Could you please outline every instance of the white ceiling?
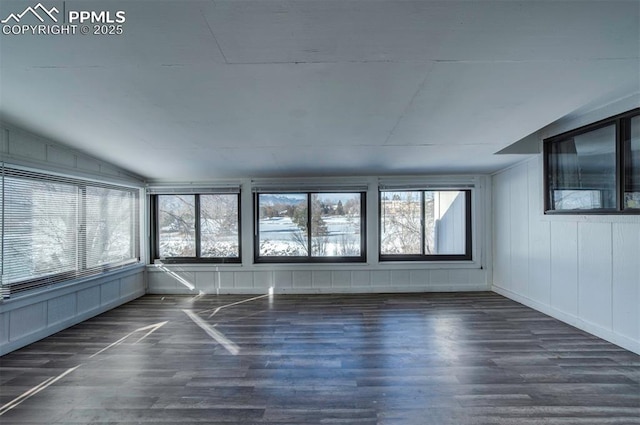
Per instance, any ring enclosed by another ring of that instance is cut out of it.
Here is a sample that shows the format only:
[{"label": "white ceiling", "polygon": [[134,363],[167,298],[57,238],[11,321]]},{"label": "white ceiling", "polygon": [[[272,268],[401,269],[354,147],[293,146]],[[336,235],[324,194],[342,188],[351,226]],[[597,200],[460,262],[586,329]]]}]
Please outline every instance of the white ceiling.
[{"label": "white ceiling", "polygon": [[[588,104],[604,104],[640,91],[640,1],[527,1],[261,0],[208,1],[65,1],[42,1],[45,6],[57,5],[66,10],[125,10],[124,35],[101,36],[89,35],[60,36],[0,35],[0,112],[5,120],[108,161],[151,180],[196,181],[224,178],[335,175],[362,175],[491,172],[520,159],[516,156],[494,153]],[[0,16],[22,11],[29,2],[1,1]]]}]

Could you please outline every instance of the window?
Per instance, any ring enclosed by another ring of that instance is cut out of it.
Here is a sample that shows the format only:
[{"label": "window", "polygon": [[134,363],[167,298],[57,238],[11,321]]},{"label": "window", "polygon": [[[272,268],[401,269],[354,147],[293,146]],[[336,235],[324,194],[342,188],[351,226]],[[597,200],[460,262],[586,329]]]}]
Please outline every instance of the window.
[{"label": "window", "polygon": [[636,110],[545,140],[545,167],[546,187],[545,208],[546,212],[615,213],[631,212],[640,207],[640,135],[638,122],[640,110]]},{"label": "window", "polygon": [[200,258],[240,258],[239,229],[239,195],[219,194],[204,194],[199,196],[200,204],[199,224],[200,232]]},{"label": "window", "polygon": [[380,195],[380,260],[471,260],[471,190],[381,190]]},{"label": "window", "polygon": [[341,261],[365,261],[364,222],[364,193],[256,193],[257,208],[256,227],[256,262],[273,261],[277,262],[298,261],[306,262]]},{"label": "window", "polygon": [[154,257],[163,261],[172,262],[240,262],[239,223],[239,193],[230,194],[163,194],[155,195],[155,201],[156,208]]},{"label": "window", "polygon": [[624,209],[640,209],[640,115],[636,115],[630,119],[628,136],[628,141],[625,145],[625,186]]},{"label": "window", "polygon": [[2,290],[5,297],[26,290],[49,286],[65,280],[99,273],[138,261],[138,232],[139,190],[130,188],[60,177],[5,167],[2,173],[2,230],[1,234],[2,244],[0,263],[2,272]]},{"label": "window", "polygon": [[102,187],[87,186],[85,191],[86,229],[86,262],[88,268],[99,267],[128,260],[137,256],[137,248],[138,206],[138,193],[132,191]]},{"label": "window", "polygon": [[550,147],[550,166],[553,171],[550,175],[551,185],[554,189],[551,193],[554,209],[562,210],[616,208],[616,125],[609,125],[605,127],[554,143]]},{"label": "window", "polygon": [[176,257],[196,257],[196,243],[195,230],[196,214],[195,195],[157,195],[158,221],[158,233],[159,237],[158,250],[158,257],[162,259]]}]

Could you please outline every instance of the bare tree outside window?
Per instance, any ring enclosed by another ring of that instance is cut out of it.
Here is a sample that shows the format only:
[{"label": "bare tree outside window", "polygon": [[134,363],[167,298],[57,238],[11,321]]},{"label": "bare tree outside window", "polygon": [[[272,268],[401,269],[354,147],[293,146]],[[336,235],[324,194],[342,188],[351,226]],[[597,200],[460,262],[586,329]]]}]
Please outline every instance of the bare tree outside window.
[{"label": "bare tree outside window", "polygon": [[213,194],[188,194],[156,195],[157,209],[156,225],[157,229],[157,254],[160,259],[188,259],[192,261],[217,261],[234,261],[239,260],[240,253],[239,238],[239,197],[237,193]]},{"label": "bare tree outside window", "polygon": [[200,226],[201,248],[201,257],[237,257],[240,255],[238,234],[239,230],[238,215],[238,196],[235,194],[204,194],[200,196]]},{"label": "bare tree outside window", "polygon": [[86,192],[86,241],[87,251],[86,255],[87,267],[92,267],[127,260],[133,256],[136,214],[135,197],[132,192],[96,187],[87,187]]},{"label": "bare tree outside window", "polygon": [[12,282],[75,270],[78,241],[78,188],[73,185],[5,177],[4,237],[3,276],[6,281]]},{"label": "bare tree outside window", "polygon": [[413,191],[407,191],[403,192],[381,192],[381,254],[421,254],[422,216],[422,197],[421,192]]},{"label": "bare tree outside window", "polygon": [[195,234],[195,195],[158,195],[159,247],[159,254],[160,258],[173,257],[193,257],[196,255]]}]

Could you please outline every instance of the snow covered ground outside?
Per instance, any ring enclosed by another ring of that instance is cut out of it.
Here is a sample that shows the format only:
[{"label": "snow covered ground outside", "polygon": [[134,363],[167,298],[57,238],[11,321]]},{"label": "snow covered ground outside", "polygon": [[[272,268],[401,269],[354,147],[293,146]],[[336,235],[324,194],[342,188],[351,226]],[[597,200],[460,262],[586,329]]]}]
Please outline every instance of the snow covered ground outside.
[{"label": "snow covered ground outside", "polygon": [[[312,254],[320,256],[355,256],[360,255],[360,216],[323,216],[322,218],[327,228],[327,236],[314,236],[312,242]],[[262,218],[259,223],[260,241],[260,256],[296,256],[307,255],[306,248],[306,235],[289,217]]]}]

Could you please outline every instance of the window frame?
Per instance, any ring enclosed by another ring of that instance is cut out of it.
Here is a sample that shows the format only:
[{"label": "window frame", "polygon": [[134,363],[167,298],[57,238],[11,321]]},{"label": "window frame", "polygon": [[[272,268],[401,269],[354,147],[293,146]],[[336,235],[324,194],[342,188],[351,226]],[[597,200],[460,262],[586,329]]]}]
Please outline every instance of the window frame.
[{"label": "window frame", "polygon": [[[620,202],[624,211],[628,214],[640,214],[640,207],[636,208],[628,207],[625,206],[625,197],[627,182],[631,185],[630,182],[631,176],[627,175],[630,170],[627,166],[627,158],[631,158],[632,154],[631,146],[632,130],[632,120],[636,118],[640,119],[640,108],[638,108],[635,114],[631,114],[626,119],[622,120],[620,132],[623,145],[621,149],[620,168],[620,182],[621,188],[620,195],[621,197]],[[632,187],[640,191],[640,179]]]},{"label": "window frame", "polygon": [[[194,193],[186,192],[172,193],[157,193],[150,195],[151,201],[151,221],[151,232],[150,238],[151,244],[150,251],[153,263],[174,264],[203,264],[207,263],[220,264],[238,264],[242,262],[242,237],[241,214],[241,193],[211,192],[202,192]],[[200,195],[232,195],[237,197],[238,248],[238,253],[237,257],[201,257],[201,227],[200,222],[201,210]],[[159,251],[159,239],[160,235],[159,226],[159,209],[158,200],[159,196],[181,196],[194,196],[194,205],[195,221],[194,225],[195,241],[195,256],[173,257],[160,258]]]},{"label": "window frame", "polygon": [[[543,140],[543,181],[544,193],[543,206],[545,215],[640,215],[640,208],[629,208],[624,206],[625,188],[627,178],[626,155],[630,155],[631,119],[640,115],[640,108],[636,108],[629,111],[547,138]],[[578,209],[557,210],[552,208],[553,204],[551,194],[551,149],[554,143],[559,143],[570,139],[611,125],[615,125],[615,184],[616,208]]]},{"label": "window frame", "polygon": [[[354,191],[334,190],[329,189],[325,190],[297,190],[279,191],[275,190],[271,191],[257,191],[253,193],[254,211],[254,264],[267,263],[312,263],[362,263],[366,262],[367,255],[366,230],[367,223],[366,210],[366,191]],[[312,195],[325,193],[351,193],[360,195],[360,256],[312,256],[312,240],[313,236],[311,231],[312,219]],[[281,195],[287,193],[303,194],[306,195],[307,207],[307,234],[308,254],[305,256],[260,256],[260,234],[259,199],[260,195]]]},{"label": "window frame", "polygon": [[[473,218],[472,195],[473,189],[469,188],[416,188],[380,189],[378,196],[378,256],[379,262],[414,262],[418,261],[435,262],[441,261],[445,262],[466,261],[473,261]],[[426,226],[424,217],[425,213],[425,192],[435,192],[456,191],[465,193],[465,254],[425,254]],[[421,234],[420,236],[421,254],[382,254],[382,216],[382,194],[385,192],[420,192],[421,200],[420,212],[421,222]]]},{"label": "window frame", "polygon": [[[0,190],[3,199],[0,219],[3,230],[5,225],[4,202],[5,178],[10,178],[62,184],[75,187],[77,200],[75,229],[76,235],[75,258],[75,269],[17,280],[11,283],[0,282],[1,298],[10,298],[14,294],[20,294],[27,291],[51,288],[68,282],[72,280],[98,276],[103,273],[122,269],[137,264],[141,263],[140,236],[141,189],[137,187],[80,178],[38,170],[33,170],[3,163],[1,169],[2,186]],[[130,248],[132,256],[125,260],[87,266],[88,249],[87,220],[88,214],[87,187],[116,190],[132,193],[131,233],[132,241]],[[4,231],[1,236],[2,251],[4,255]]]}]

